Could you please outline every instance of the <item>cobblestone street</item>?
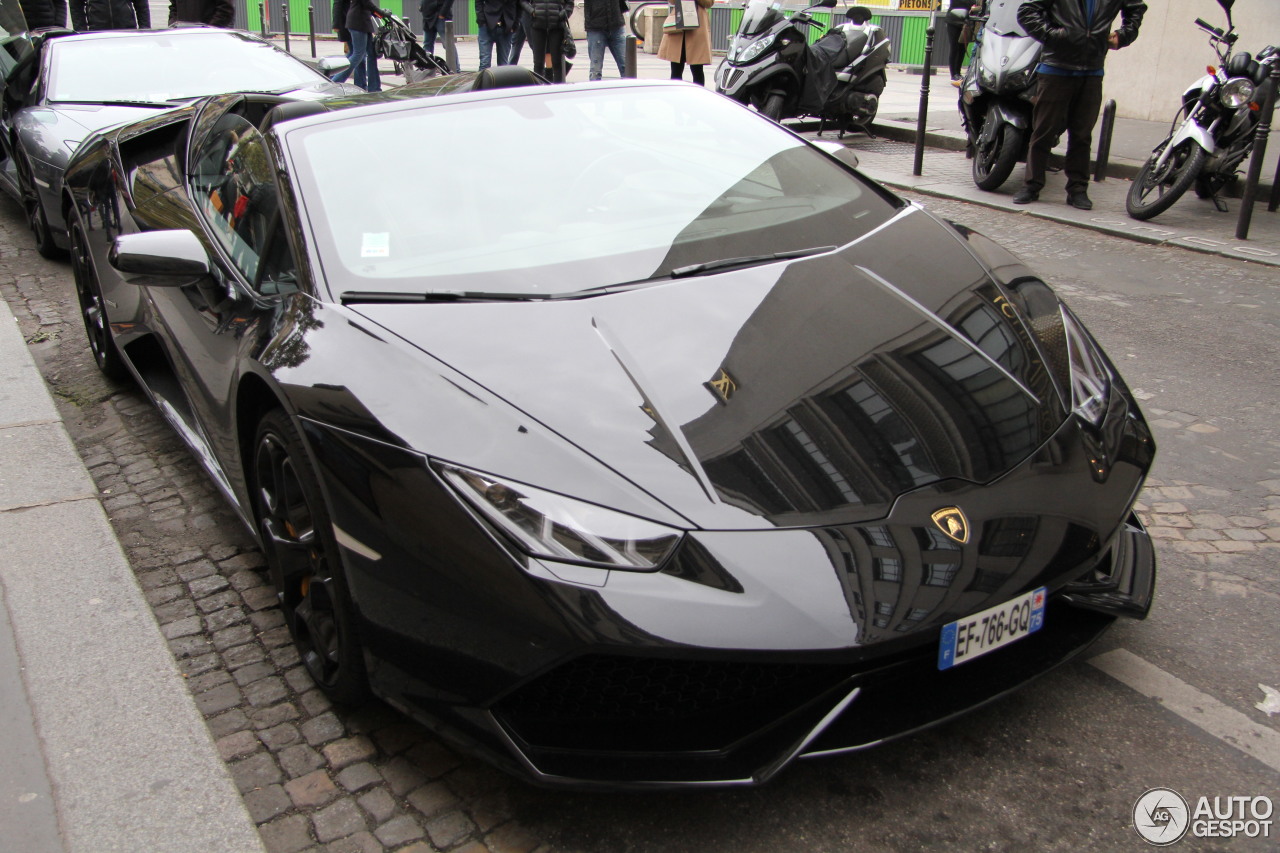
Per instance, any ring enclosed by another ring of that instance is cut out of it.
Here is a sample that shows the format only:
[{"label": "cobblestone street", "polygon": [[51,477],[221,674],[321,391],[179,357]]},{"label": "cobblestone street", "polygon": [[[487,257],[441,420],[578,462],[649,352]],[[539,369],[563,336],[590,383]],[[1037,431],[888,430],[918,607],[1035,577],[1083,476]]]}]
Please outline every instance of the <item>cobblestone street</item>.
[{"label": "cobblestone street", "polygon": [[[113,385],[99,375],[86,344],[67,263],[44,261],[35,253],[14,202],[4,199],[0,213],[0,293],[10,306],[56,400],[149,602],[268,851],[516,853],[580,850],[662,849],[644,834],[673,807],[688,826],[705,805],[717,818],[689,837],[690,848],[712,848],[720,830],[762,808],[761,823],[779,827],[794,815],[763,806],[767,793],[709,794],[687,807],[674,797],[651,798],[627,827],[630,798],[560,794],[535,789],[447,746],[427,729],[377,701],[358,709],[335,707],[315,688],[289,638],[259,551],[192,454],[135,387]],[[1245,429],[1232,413],[1189,412],[1163,407],[1164,395],[1147,378],[1133,382],[1162,448],[1190,447],[1201,464],[1173,467],[1170,453],[1140,498],[1138,509],[1161,548],[1199,568],[1193,583],[1218,600],[1264,602],[1274,612],[1280,551],[1280,473],[1255,464],[1257,479],[1239,484],[1210,474],[1233,446],[1216,442],[1225,431]],[[904,850],[953,842],[965,850],[965,823],[937,836],[907,827],[911,815],[930,826],[953,820],[943,806],[885,803],[884,789],[922,785],[951,760],[949,752],[938,758],[940,740],[924,737],[861,768],[847,763],[841,780],[809,772],[797,786],[765,788],[793,805],[814,789],[849,813],[809,817],[818,835],[804,842],[805,813],[775,837],[759,834],[750,849],[855,849],[854,824],[879,834],[869,849]],[[1034,264],[1113,238],[955,204],[929,201],[942,213],[995,234],[991,219],[1001,217],[1000,239]],[[1075,753],[1070,740],[1047,741],[1067,769],[1063,779],[1035,783],[1070,788],[1061,807],[1096,813],[1111,806],[1084,782],[1103,766]],[[1021,736],[1003,741],[998,716],[947,747],[996,763],[1003,749],[1025,750]],[[1134,300],[1118,292],[1066,282],[1059,287],[1073,305],[1128,308]],[[1046,691],[1068,677],[1081,684],[1080,714],[1087,714],[1088,696],[1117,688],[1075,669],[1044,681]],[[1090,836],[1068,834],[1059,840],[1014,834],[1006,850],[1033,843],[1043,849],[1082,849]],[[983,796],[960,793],[960,803],[971,797],[973,812],[956,819],[1014,821]],[[1037,813],[1051,788],[1028,794],[1016,807],[1024,816]],[[1014,699],[1043,718],[1055,704],[1048,693],[1043,699]],[[1187,276],[1198,276],[1196,265],[1224,264],[1220,259],[1188,255]],[[1102,775],[1144,773],[1137,758]],[[573,816],[593,815],[597,825],[576,833]],[[1103,341],[1119,360],[1137,346]],[[1128,744],[1138,722],[1114,737]],[[1116,713],[1136,716],[1142,708],[1132,703]],[[828,820],[851,828],[832,834]],[[872,782],[848,783],[864,771]],[[1269,441],[1273,466],[1280,444]],[[1080,310],[1092,326],[1091,306]],[[1026,757],[1033,767],[1046,756]]]},{"label": "cobblestone street", "polygon": [[13,307],[24,334],[64,410],[73,438],[202,714],[270,853],[318,849],[340,853],[367,853],[386,850],[527,853],[539,848],[540,840],[514,817],[522,806],[536,800],[539,794],[474,759],[455,755],[428,731],[377,701],[357,711],[333,707],[300,665],[267,578],[261,554],[204,471],[150,403],[132,386],[113,386],[99,374],[85,344],[68,267],[38,258],[24,229],[13,232],[9,217],[0,236],[6,250],[0,291]]}]

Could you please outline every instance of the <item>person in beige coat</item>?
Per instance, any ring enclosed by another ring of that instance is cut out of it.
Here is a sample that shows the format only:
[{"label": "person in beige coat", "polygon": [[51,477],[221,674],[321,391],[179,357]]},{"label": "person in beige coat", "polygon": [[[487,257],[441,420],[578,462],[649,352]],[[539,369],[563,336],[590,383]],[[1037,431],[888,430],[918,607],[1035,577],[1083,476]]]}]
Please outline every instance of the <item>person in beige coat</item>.
[{"label": "person in beige coat", "polygon": [[693,83],[700,85],[705,85],[704,67],[711,62],[711,37],[707,10],[714,4],[714,0],[696,0],[697,6],[698,28],[691,30],[665,30],[657,54],[658,58],[669,61],[671,65],[671,79],[678,80],[682,79],[685,65],[689,64]]}]

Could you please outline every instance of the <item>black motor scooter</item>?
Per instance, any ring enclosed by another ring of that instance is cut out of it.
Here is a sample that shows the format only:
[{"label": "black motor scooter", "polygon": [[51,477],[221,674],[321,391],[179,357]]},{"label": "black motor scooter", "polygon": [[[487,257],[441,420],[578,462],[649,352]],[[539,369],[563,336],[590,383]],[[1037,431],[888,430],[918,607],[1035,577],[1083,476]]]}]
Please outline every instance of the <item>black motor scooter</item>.
[{"label": "black motor scooter", "polygon": [[763,0],[751,0],[726,55],[715,71],[716,91],[754,107],[775,121],[790,117],[811,116],[838,124],[841,135],[851,127],[867,128],[875,117],[885,84],[891,45],[883,29],[871,22],[872,12],[863,6],[852,6],[845,14],[846,22],[833,26],[811,46],[807,39],[810,27],[825,27],[811,16],[812,9],[834,7],[837,0],[822,0],[786,18],[778,7]]},{"label": "black motor scooter", "polygon": [[996,190],[1009,178],[1019,160],[1025,158],[1029,140],[1036,74],[1043,45],[1026,33],[1017,20],[1017,11],[1024,0],[989,0],[987,15],[970,16],[966,9],[953,9],[948,14],[949,19],[959,23],[967,21],[980,25],[974,57],[961,84],[959,107],[968,137],[973,180],[982,190]]}]

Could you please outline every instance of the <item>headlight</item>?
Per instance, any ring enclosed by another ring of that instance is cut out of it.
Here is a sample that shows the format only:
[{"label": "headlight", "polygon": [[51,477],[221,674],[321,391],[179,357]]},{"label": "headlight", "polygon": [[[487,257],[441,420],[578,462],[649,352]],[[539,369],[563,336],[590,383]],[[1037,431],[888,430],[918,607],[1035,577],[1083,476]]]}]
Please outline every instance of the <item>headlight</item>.
[{"label": "headlight", "polygon": [[1091,336],[1080,322],[1071,314],[1047,285],[1037,279],[1025,279],[1012,286],[1020,311],[1030,331],[1039,344],[1054,383],[1075,414],[1098,427],[1107,413],[1112,379],[1110,367]]},{"label": "headlight", "polygon": [[1035,73],[1035,68],[1034,66],[1010,75],[1007,80],[1006,88],[1010,90],[1020,90],[1028,88]]},{"label": "headlight", "polygon": [[1249,79],[1241,77],[1231,79],[1223,85],[1219,95],[1221,103],[1228,108],[1236,109],[1250,102],[1254,96],[1255,87]]},{"label": "headlight", "polygon": [[990,71],[984,67],[980,67],[978,73],[979,84],[984,88],[991,89],[995,89],[996,75],[994,72]]},{"label": "headlight", "polygon": [[772,45],[775,39],[776,35],[769,35],[754,42],[748,46],[739,53],[736,61],[741,64],[749,63],[759,56]]},{"label": "headlight", "polygon": [[559,561],[593,565],[613,569],[654,570],[671,554],[682,536],[681,531],[653,522],[564,496],[460,467],[435,461],[434,468],[463,498],[512,539],[518,547],[531,555]]},{"label": "headlight", "polygon": [[1107,413],[1111,382],[1111,373],[1095,342],[1079,321],[1063,305],[1061,313],[1068,353],[1070,373],[1071,405],[1074,412],[1095,426],[1100,426]]}]

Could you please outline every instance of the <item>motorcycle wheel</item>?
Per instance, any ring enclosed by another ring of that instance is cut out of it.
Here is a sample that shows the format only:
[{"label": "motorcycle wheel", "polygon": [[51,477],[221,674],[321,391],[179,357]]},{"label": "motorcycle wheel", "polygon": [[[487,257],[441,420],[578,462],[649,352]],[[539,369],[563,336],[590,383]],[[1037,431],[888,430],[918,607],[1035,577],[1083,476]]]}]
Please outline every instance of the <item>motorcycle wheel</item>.
[{"label": "motorcycle wheel", "polygon": [[1151,219],[1167,210],[1183,195],[1200,173],[1207,157],[1206,151],[1188,138],[1180,143],[1166,160],[1159,172],[1155,172],[1155,166],[1168,141],[1157,148],[1142,167],[1131,185],[1126,200],[1126,210],[1132,218],[1142,221]]},{"label": "motorcycle wheel", "polygon": [[776,122],[780,123],[785,102],[785,94],[773,93],[768,96],[764,102],[760,110],[761,114]]},{"label": "motorcycle wheel", "polygon": [[976,146],[972,162],[972,174],[974,182],[980,189],[991,191],[998,189],[1011,175],[1023,149],[1024,141],[1023,131],[1016,127],[1006,124],[999,131],[990,149],[985,151]]}]

